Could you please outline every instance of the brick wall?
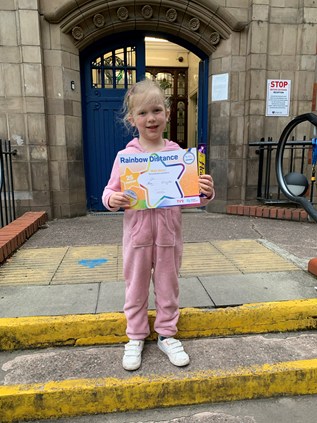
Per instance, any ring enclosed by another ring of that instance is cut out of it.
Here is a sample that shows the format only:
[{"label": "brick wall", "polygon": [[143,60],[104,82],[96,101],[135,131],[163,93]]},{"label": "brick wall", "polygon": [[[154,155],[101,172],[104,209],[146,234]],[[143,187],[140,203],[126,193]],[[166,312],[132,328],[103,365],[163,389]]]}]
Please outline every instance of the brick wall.
[{"label": "brick wall", "polygon": [[249,216],[266,218],[275,219],[287,220],[300,221],[308,221],[309,219],[307,212],[301,208],[297,208],[272,206],[262,205],[241,205],[227,205],[227,214],[231,214],[245,216]]},{"label": "brick wall", "polygon": [[48,217],[45,211],[38,212],[27,212],[9,224],[4,227],[0,229],[0,263],[6,259],[13,253],[29,238],[37,231],[39,227],[47,222]]}]

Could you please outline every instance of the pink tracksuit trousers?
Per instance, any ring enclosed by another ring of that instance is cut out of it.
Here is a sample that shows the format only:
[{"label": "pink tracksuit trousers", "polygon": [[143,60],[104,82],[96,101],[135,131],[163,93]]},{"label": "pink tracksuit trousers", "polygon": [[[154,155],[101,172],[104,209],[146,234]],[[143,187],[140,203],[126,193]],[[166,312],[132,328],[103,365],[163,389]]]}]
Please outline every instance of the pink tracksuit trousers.
[{"label": "pink tracksuit trousers", "polygon": [[131,339],[145,339],[150,333],[148,318],[148,305],[149,289],[151,278],[154,286],[156,313],[154,328],[157,333],[166,337],[175,335],[177,331],[177,324],[179,316],[179,291],[178,278],[183,246],[181,228],[181,209],[177,207],[163,209],[133,210],[126,210],[124,218],[123,255],[124,274],[126,285],[126,290],[124,310],[127,320],[127,336]]}]

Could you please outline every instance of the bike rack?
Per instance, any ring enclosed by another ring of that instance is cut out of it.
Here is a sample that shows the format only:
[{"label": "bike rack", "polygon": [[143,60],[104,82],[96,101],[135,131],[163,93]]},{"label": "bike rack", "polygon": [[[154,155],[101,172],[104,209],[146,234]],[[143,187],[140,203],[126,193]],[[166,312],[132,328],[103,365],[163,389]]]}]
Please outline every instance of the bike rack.
[{"label": "bike rack", "polygon": [[296,126],[303,122],[308,121],[314,125],[317,129],[317,115],[311,113],[307,113],[298,116],[291,121],[284,129],[282,133],[277,147],[276,158],[276,171],[277,181],[283,194],[290,200],[301,205],[313,220],[317,223],[317,211],[314,207],[311,202],[306,199],[305,197],[295,196],[292,193],[288,188],[283,173],[283,159],[284,151],[289,135]]}]

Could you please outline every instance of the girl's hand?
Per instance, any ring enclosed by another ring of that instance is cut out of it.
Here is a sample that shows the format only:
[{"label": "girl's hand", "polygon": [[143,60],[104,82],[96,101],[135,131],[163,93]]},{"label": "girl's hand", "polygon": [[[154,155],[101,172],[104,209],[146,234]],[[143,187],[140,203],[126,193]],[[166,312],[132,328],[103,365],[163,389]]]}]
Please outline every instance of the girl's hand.
[{"label": "girl's hand", "polygon": [[214,183],[212,177],[209,175],[200,175],[199,178],[199,184],[200,192],[205,195],[206,195],[206,197],[210,199],[213,196],[214,192]]},{"label": "girl's hand", "polygon": [[130,200],[128,196],[122,192],[114,192],[109,198],[109,199],[108,203],[111,208],[126,208],[130,206]]}]

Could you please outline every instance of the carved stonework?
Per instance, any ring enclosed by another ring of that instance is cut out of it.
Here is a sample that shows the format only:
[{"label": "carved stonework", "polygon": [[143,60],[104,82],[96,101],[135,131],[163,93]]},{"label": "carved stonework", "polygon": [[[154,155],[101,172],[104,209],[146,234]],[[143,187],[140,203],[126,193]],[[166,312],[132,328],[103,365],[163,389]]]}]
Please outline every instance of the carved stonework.
[{"label": "carved stonework", "polygon": [[153,15],[153,10],[151,6],[149,5],[145,5],[144,7],[143,5],[142,12],[142,16],[146,19],[151,19]]},{"label": "carved stonework", "polygon": [[212,45],[216,45],[219,44],[221,38],[219,33],[217,32],[213,32],[210,36],[210,41]]},{"label": "carved stonework", "polygon": [[75,39],[78,40],[82,40],[84,37],[84,33],[81,27],[79,26],[75,26],[72,30],[72,34]]},{"label": "carved stonework", "polygon": [[93,21],[94,25],[98,28],[100,28],[104,26],[105,24],[105,19],[103,15],[101,14],[96,14],[95,16],[94,14]]},{"label": "carved stonework", "polygon": [[172,9],[167,10],[166,15],[166,20],[171,23],[176,21],[177,17],[177,12],[174,8],[170,8]]},{"label": "carved stonework", "polygon": [[117,11],[117,15],[119,20],[124,21],[128,19],[129,15],[128,9],[126,7],[122,6],[123,7],[119,7],[119,9]]},{"label": "carved stonework", "polygon": [[200,26],[200,22],[198,18],[192,18],[189,22],[189,26],[192,31],[196,31],[198,30]]}]

